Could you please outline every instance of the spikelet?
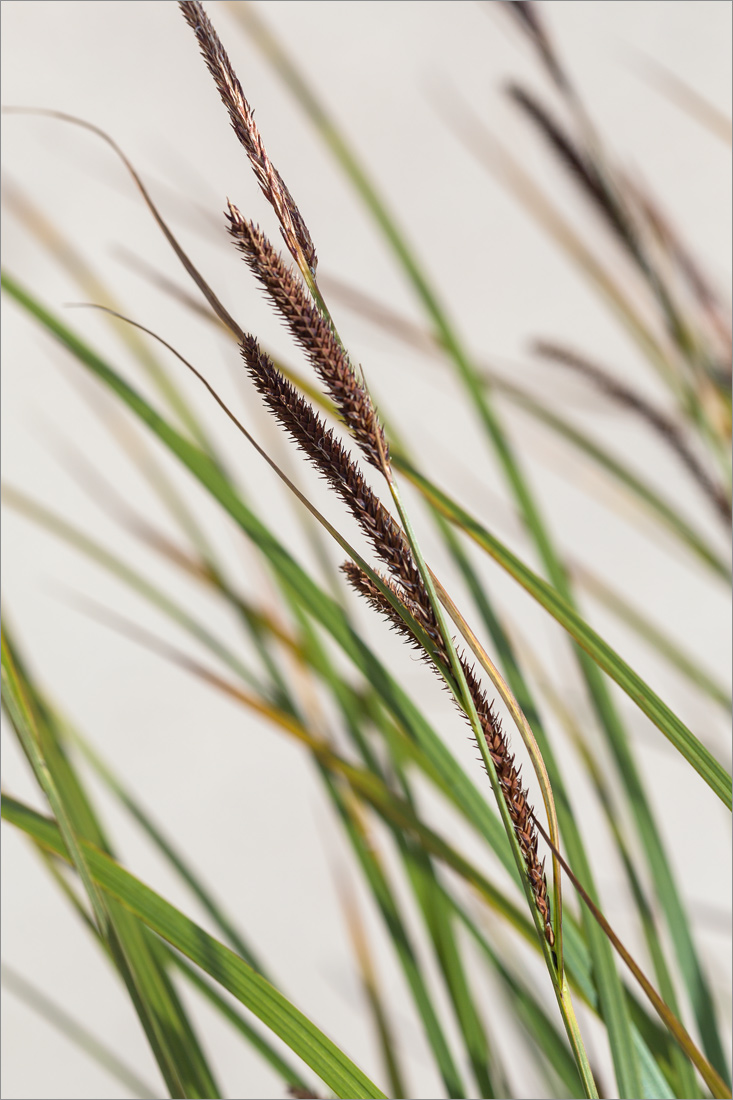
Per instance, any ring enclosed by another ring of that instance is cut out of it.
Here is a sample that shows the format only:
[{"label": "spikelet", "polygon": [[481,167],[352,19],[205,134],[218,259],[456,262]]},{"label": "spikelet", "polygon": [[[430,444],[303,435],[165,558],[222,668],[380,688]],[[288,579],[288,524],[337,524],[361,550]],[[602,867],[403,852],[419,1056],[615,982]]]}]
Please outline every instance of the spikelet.
[{"label": "spikelet", "polygon": [[316,251],[305,222],[290,192],[279,173],[270,160],[255,122],[253,112],[246,98],[226,52],[199,0],[179,0],[179,6],[186,20],[195,33],[201,52],[229,115],[235,134],[246,151],[262,191],[274,209],[280,223],[282,236],[291,254],[300,268],[315,274],[317,263]]},{"label": "spikelet", "polygon": [[422,581],[404,532],[367,483],[361,471],[332,430],[328,429],[311,405],[277,369],[268,355],[262,351],[254,337],[246,335],[240,348],[249,373],[267,406],[313,464],[349,508],[379,556],[408,592],[417,594],[422,588]]},{"label": "spikelet", "polygon": [[389,452],[383,430],[368,392],[328,323],[314,304],[299,275],[286,264],[260,229],[242,216],[230,201],[228,213],[229,230],[239,250],[287,325],[294,338],[307,355],[313,367],[325,385],[345,423],[370,463],[381,471],[381,455],[388,461]]},{"label": "spikelet", "polygon": [[[538,836],[530,804],[501,724],[465,655],[458,653],[462,670],[479,719],[485,741],[495,767],[503,795],[524,860],[534,899],[543,921],[546,939],[552,948],[554,941],[544,864],[538,857]],[[341,567],[349,582],[372,606],[388,620],[391,626],[414,646],[422,648],[404,620],[367,575],[354,562],[346,562]],[[436,637],[430,624],[435,623],[434,613],[425,593],[419,599],[409,598],[390,577],[380,576],[383,582],[430,636],[435,646],[437,663],[443,672],[450,674],[451,668],[449,655],[439,632]]]}]

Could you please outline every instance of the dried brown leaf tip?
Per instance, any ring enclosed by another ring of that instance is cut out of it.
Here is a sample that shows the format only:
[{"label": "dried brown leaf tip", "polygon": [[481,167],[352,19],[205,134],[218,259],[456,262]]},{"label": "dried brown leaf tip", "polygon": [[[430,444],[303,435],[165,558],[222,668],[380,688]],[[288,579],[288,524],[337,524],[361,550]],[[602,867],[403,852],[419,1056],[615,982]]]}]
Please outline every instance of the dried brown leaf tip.
[{"label": "dried brown leaf tip", "polygon": [[273,207],[280,223],[282,235],[288,249],[300,268],[314,276],[317,265],[316,251],[309,232],[300,212],[281,176],[270,160],[254,119],[254,114],[246,98],[226,52],[199,0],[179,0],[179,8],[198,39],[201,52],[229,115],[234,132],[246,151],[263,193]]},{"label": "dried brown leaf tip", "polygon": [[507,89],[508,94],[539,130],[561,161],[581,186],[606,222],[622,243],[631,253],[634,259],[640,262],[640,249],[634,229],[617,196],[611,191],[610,186],[585,154],[581,151],[568,134],[534,95],[518,85],[510,84]]},{"label": "dried brown leaf tip", "polygon": [[383,430],[366,387],[326,319],[315,305],[300,276],[287,264],[258,226],[244,218],[230,201],[228,205],[229,231],[250,268],[263,287],[296,341],[305,352],[316,372],[326,387],[344,421],[370,463],[378,469],[382,468],[381,456],[388,462],[389,454]]},{"label": "dried brown leaf tip", "polygon": [[[524,860],[533,895],[544,925],[545,936],[551,948],[555,940],[552,926],[544,861],[540,861],[538,853],[538,836],[531,806],[499,719],[477,677],[463,654],[458,653],[459,659],[490,755],[495,766],[502,792]],[[391,578],[381,576],[381,580],[430,637],[435,649],[435,662],[442,672],[451,675],[450,658],[438,628],[434,613],[424,589],[414,598],[409,597]],[[346,562],[341,567],[349,582],[374,608],[385,617],[392,627],[414,646],[421,649],[420,644],[401,615],[368,576],[354,562]]]},{"label": "dried brown leaf tip", "polygon": [[545,358],[573,370],[587,379],[610,398],[645,420],[670,446],[709,498],[727,526],[731,518],[731,502],[723,486],[719,485],[704,466],[689,444],[682,426],[669,415],[631,387],[617,379],[612,372],[592,362],[578,353],[547,341],[535,341],[534,350]]},{"label": "dried brown leaf tip", "polygon": [[518,21],[534,44],[542,60],[556,84],[565,92],[571,92],[567,77],[559,63],[546,29],[540,17],[536,0],[504,0],[503,7],[508,12]]}]

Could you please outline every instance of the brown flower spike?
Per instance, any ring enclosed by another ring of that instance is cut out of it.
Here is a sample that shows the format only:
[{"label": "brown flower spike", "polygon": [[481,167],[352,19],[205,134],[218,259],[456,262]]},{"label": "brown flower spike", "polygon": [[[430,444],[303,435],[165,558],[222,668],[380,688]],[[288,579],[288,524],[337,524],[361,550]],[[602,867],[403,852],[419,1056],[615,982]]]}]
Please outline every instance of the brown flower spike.
[{"label": "brown flower spike", "polygon": [[[538,838],[531,807],[500,722],[474,672],[463,654],[459,654],[459,659],[502,790],[526,867],[536,904],[543,921],[546,939],[552,948],[555,939],[552,926],[544,864],[538,857]],[[413,646],[420,648],[419,643],[399,614],[371,580],[354,562],[347,562],[342,565],[342,570],[352,586],[380,613],[387,619],[394,629],[408,639]],[[445,673],[451,674],[450,657],[438,631],[432,607],[422,599],[414,600],[406,596],[390,578],[382,576],[381,580],[413,616],[430,637],[435,647],[438,667]],[[431,630],[431,620],[436,626]]]},{"label": "brown flower spike", "polygon": [[[240,347],[249,375],[268,408],[349,509],[388,571],[382,581],[431,641],[432,653],[428,653],[380,589],[352,562],[342,567],[350,583],[449,680],[453,679],[450,655],[424,582],[405,533],[367,483],[357,464],[310,404],[280,372],[252,335],[244,334]],[[263,232],[229,203],[229,229],[236,245],[330,393],[344,421],[371,464],[386,474],[389,453],[383,431],[365,384],[352,365],[328,319],[312,299],[301,278],[282,260]],[[180,1],[181,10],[195,33],[237,135],[248,154],[262,190],[276,211],[286,245],[306,278],[315,274],[316,254],[310,235],[289,191],[269,160],[250,108],[226,54],[200,3]],[[465,656],[458,656],[526,866],[531,887],[550,947],[554,943],[544,866],[537,854],[538,837],[527,795],[500,723]]]},{"label": "brown flower spike", "polygon": [[297,206],[279,173],[270,160],[255,122],[253,112],[246,98],[226,52],[199,0],[180,0],[179,5],[184,17],[195,33],[203,57],[214,80],[222,100],[227,109],[234,132],[246,151],[263,193],[273,207],[280,223],[284,240],[297,265],[315,275],[317,256],[310,234]]}]

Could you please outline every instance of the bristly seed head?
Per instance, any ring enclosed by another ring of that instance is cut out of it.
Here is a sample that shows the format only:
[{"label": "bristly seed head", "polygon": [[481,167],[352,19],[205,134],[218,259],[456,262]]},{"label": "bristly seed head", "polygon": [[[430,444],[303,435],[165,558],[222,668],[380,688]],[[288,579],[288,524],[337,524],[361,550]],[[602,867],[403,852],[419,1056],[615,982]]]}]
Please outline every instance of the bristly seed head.
[{"label": "bristly seed head", "polygon": [[[450,657],[425,586],[403,531],[365,481],[361,472],[331,430],[327,428],[313,408],[281,374],[251,335],[244,335],[241,351],[251,377],[267,406],[347,506],[389,571],[383,582],[428,636],[433,648],[431,658],[442,673],[451,675]],[[548,944],[554,945],[546,878],[537,853],[538,840],[529,803],[500,723],[465,656],[459,655],[463,671],[499,781],[526,867],[535,902],[542,918]],[[372,581],[353,563],[346,563],[343,569],[350,583],[404,636],[429,657],[403,619]]]},{"label": "bristly seed head", "polygon": [[[554,945],[555,938],[552,926],[544,861],[540,862],[538,855],[538,837],[533,818],[533,810],[528,801],[527,790],[522,787],[520,776],[500,722],[465,655],[458,653],[459,659],[499,781],[525,864],[533,895],[544,925],[545,936],[550,946]],[[443,672],[451,673],[450,659],[437,627],[433,610],[423,589],[418,598],[407,596],[391,578],[380,576],[382,582],[428,634],[434,646],[436,662]],[[393,628],[427,656],[407,624],[369,577],[354,562],[346,562],[341,567],[349,582],[369,603],[389,621]]]},{"label": "bristly seed head", "polygon": [[315,275],[317,260],[315,248],[306,224],[286,185],[270,160],[253,116],[253,112],[246,98],[226,52],[199,0],[179,0],[179,7],[196,36],[203,57],[229,114],[232,128],[247,154],[263,193],[273,207],[280,223],[282,235],[286,245],[299,267]]},{"label": "bristly seed head", "polygon": [[327,321],[314,304],[299,275],[285,263],[260,228],[244,218],[234,204],[228,202],[229,231],[247,263],[287,325],[294,338],[306,353],[313,367],[325,385],[344,421],[370,463],[378,469],[382,470],[382,456],[389,462],[389,453],[383,430],[369,394]]},{"label": "bristly seed head", "polygon": [[408,592],[419,592],[422,587],[422,580],[402,529],[366,482],[362,473],[347,451],[310,405],[277,369],[269,356],[261,350],[255,338],[247,335],[242,342],[241,351],[251,377],[267,406],[351,511],[378,554]]}]

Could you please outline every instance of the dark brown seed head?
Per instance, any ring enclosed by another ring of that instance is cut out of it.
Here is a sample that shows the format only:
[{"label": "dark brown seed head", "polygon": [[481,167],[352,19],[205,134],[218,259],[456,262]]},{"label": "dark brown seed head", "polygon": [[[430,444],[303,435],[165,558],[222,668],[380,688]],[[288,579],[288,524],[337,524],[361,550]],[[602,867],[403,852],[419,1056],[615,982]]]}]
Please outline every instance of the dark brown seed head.
[{"label": "dark brown seed head", "polygon": [[[531,806],[499,719],[464,654],[459,654],[462,670],[479,719],[485,741],[495,767],[502,792],[523,857],[535,901],[543,921],[546,939],[552,948],[554,941],[544,864],[538,857],[538,839]],[[407,624],[368,576],[353,561],[342,564],[342,570],[353,587],[368,600],[371,605],[383,615],[397,631],[414,645],[419,645]],[[425,592],[417,599],[407,599],[396,584],[389,579],[382,577],[384,583],[414,617],[434,642],[438,664],[442,671],[450,675],[451,671],[450,660]]]},{"label": "dark brown seed head", "polygon": [[242,342],[241,351],[251,377],[267,406],[351,511],[382,560],[408,593],[420,592],[422,581],[403,531],[366,482],[362,473],[347,451],[310,405],[275,367],[272,361],[260,348],[255,338],[247,335]]},{"label": "dark brown seed head", "polygon": [[366,387],[326,320],[314,304],[299,274],[287,265],[258,226],[244,218],[231,201],[228,205],[229,231],[250,268],[264,288],[268,296],[284,320],[294,338],[307,354],[312,365],[325,385],[344,421],[370,463],[381,470],[380,448],[385,460],[390,458],[382,427]]},{"label": "dark brown seed head", "polygon": [[299,266],[305,265],[314,275],[317,265],[316,252],[308,229],[286,185],[270,160],[255,122],[253,112],[246,98],[226,52],[199,0],[179,0],[179,5],[185,19],[196,35],[201,52],[229,115],[235,134],[246,151],[262,191],[276,212],[286,246]]}]

